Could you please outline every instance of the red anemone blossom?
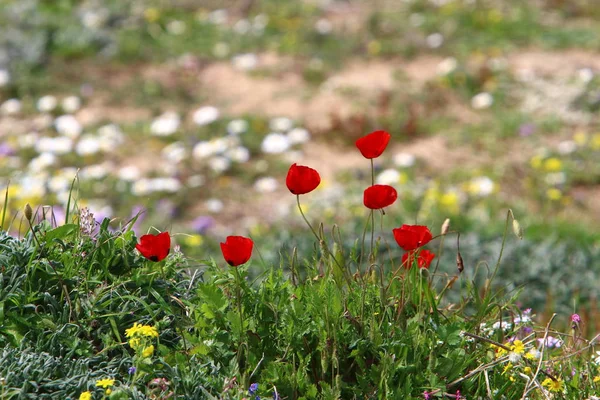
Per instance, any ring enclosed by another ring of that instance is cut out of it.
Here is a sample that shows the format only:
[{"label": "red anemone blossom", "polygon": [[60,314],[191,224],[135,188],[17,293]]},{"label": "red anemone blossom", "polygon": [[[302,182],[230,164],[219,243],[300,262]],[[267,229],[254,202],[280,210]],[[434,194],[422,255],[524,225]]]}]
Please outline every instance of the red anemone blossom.
[{"label": "red anemone blossom", "polygon": [[363,199],[364,204],[367,208],[372,209],[381,209],[385,207],[389,206],[395,202],[397,198],[397,191],[392,187],[388,185],[374,185],[365,189]]},{"label": "red anemone blossom", "polygon": [[418,248],[426,244],[432,240],[432,235],[427,226],[415,225],[403,225],[399,228],[393,229],[393,234],[396,241],[400,247],[407,251],[410,251]]},{"label": "red anemone blossom", "polygon": [[413,250],[408,252],[403,255],[402,260],[402,264],[406,269],[410,269],[414,264],[416,258],[418,267],[421,269],[423,268],[428,269],[432,261],[436,255],[428,250],[424,250],[418,251]]},{"label": "red anemone blossom", "polygon": [[170,246],[171,242],[169,232],[163,232],[156,235],[152,234],[148,234],[141,236],[140,241],[135,247],[144,257],[152,261],[157,262],[166,258],[170,251]]},{"label": "red anemone blossom", "polygon": [[291,193],[297,195],[305,194],[310,192],[317,188],[321,180],[319,173],[310,167],[298,165],[295,162],[289,169],[286,179],[286,184]]},{"label": "red anemone blossom", "polygon": [[365,158],[370,159],[376,158],[380,156],[386,148],[391,137],[391,135],[387,132],[382,130],[378,130],[360,138],[356,142],[357,147]]},{"label": "red anemone blossom", "polygon": [[228,236],[225,242],[220,244],[223,256],[226,262],[230,265],[236,267],[245,263],[250,259],[253,247],[253,241],[249,238],[241,236]]}]

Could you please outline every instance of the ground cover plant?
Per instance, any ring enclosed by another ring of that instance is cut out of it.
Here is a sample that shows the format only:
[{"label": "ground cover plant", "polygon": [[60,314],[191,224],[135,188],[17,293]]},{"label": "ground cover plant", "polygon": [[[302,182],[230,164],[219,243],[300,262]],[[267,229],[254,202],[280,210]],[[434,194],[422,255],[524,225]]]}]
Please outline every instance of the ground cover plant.
[{"label": "ground cover plant", "polygon": [[[414,224],[388,225],[399,195],[391,185],[376,184],[373,163],[385,150],[391,137],[386,131],[376,131],[355,142],[371,171],[363,181],[364,229],[350,248],[343,243],[344,226],[326,227],[305,211],[301,201],[317,192],[322,180],[317,169],[292,163],[284,183],[296,200],[298,214],[313,236],[313,251],[281,253],[279,264],[264,265],[258,274],[250,272],[261,264],[261,250],[250,237],[230,235],[220,243],[221,256],[207,255],[201,260],[189,259],[171,243],[171,232],[151,232],[137,238],[132,228],[136,217],[113,230],[107,217],[99,225],[86,208],[70,207],[62,222],[26,205],[22,218],[29,228],[23,238],[0,232],[1,293],[0,368],[2,398],[105,398],[310,399],[559,398],[595,398],[600,378],[595,336],[587,339],[582,330],[589,322],[576,313],[552,315],[542,327],[533,322],[534,310],[517,306],[518,293],[500,292],[492,283],[502,267],[506,242],[522,240],[523,230],[511,210],[507,211],[501,247],[493,262],[464,262],[471,257],[460,247],[460,235],[447,221],[437,228]],[[454,242],[452,265],[439,262],[444,242]],[[8,196],[7,191],[1,218],[5,224]],[[384,252],[385,247],[398,249],[397,257]]]}]

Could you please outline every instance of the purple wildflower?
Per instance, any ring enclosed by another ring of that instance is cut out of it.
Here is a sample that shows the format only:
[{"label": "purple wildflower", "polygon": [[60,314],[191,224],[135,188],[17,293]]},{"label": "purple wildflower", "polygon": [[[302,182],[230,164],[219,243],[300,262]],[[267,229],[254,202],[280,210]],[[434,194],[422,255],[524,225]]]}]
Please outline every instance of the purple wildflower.
[{"label": "purple wildflower", "polygon": [[258,392],[259,385],[258,383],[255,383],[251,384],[248,390],[249,394],[252,395],[256,394],[257,390]]}]

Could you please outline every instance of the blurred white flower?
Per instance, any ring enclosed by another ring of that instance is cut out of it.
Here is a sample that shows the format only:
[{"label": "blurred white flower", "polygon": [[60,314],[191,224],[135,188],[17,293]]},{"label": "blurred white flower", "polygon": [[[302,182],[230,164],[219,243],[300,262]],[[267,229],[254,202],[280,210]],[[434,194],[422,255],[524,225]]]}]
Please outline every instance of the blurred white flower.
[{"label": "blurred white flower", "polygon": [[220,114],[219,110],[216,107],[210,106],[199,107],[193,114],[194,123],[200,126],[207,125],[215,121],[219,118]]},{"label": "blurred white flower", "polygon": [[218,199],[214,198],[210,199],[205,202],[205,205],[208,210],[209,211],[213,213],[218,213],[223,210],[224,206],[222,201]]},{"label": "blurred white flower", "polygon": [[394,163],[397,167],[406,168],[412,167],[415,163],[416,161],[416,157],[412,154],[404,152],[396,153],[393,157],[393,161]]},{"label": "blurred white flower", "polygon": [[582,68],[577,71],[578,78],[579,78],[582,82],[586,84],[591,81],[594,77],[595,76],[594,71],[590,68]]},{"label": "blurred white flower", "polygon": [[290,142],[286,135],[279,133],[268,133],[263,140],[261,145],[261,149],[264,153],[273,154],[279,154],[284,152],[288,150],[290,146]]},{"label": "blurred white flower", "polygon": [[258,179],[257,179],[254,184],[254,189],[259,192],[262,193],[271,193],[275,191],[278,187],[278,180],[273,177],[263,177]]},{"label": "blurred white flower", "polygon": [[448,57],[441,61],[437,66],[436,70],[438,74],[444,76],[449,74],[455,71],[458,65],[456,58],[452,57]]},{"label": "blurred white flower", "polygon": [[292,145],[297,144],[302,144],[308,142],[310,139],[310,134],[307,129],[299,127],[298,127],[289,131],[287,135],[288,139]]},{"label": "blurred white flower", "polygon": [[191,187],[192,188],[196,188],[201,186],[205,183],[205,179],[204,176],[197,174],[198,175],[193,175],[188,178],[187,182],[187,186]]},{"label": "blurred white flower", "polygon": [[84,26],[88,28],[96,30],[102,28],[109,17],[109,11],[106,9],[89,9],[91,10],[86,10],[82,13],[81,17],[81,21]]},{"label": "blurred white flower", "polygon": [[199,160],[204,159],[216,154],[223,153],[228,147],[228,142],[223,138],[218,138],[207,141],[202,141],[197,143],[194,147],[192,154],[194,158]]},{"label": "blurred white flower", "polygon": [[138,180],[141,176],[141,173],[138,167],[134,165],[129,165],[123,167],[118,170],[117,174],[118,178],[124,181],[131,182]]},{"label": "blurred white flower", "polygon": [[215,57],[220,58],[224,58],[228,56],[230,52],[230,48],[228,44],[223,42],[217,42],[214,46],[212,52]]},{"label": "blurred white flower", "polygon": [[444,42],[444,38],[442,34],[440,33],[433,33],[429,35],[428,35],[426,39],[427,46],[433,49],[439,48],[443,43]]},{"label": "blurred white flower", "polygon": [[0,87],[3,87],[9,84],[11,79],[10,74],[6,69],[0,69]]},{"label": "blurred white flower", "polygon": [[571,140],[564,140],[559,143],[557,147],[558,152],[562,155],[565,155],[573,153],[577,148],[577,144],[575,141]]},{"label": "blurred white flower", "polygon": [[73,113],[79,110],[81,106],[81,99],[77,96],[68,96],[62,100],[61,106],[64,111],[68,113]]},{"label": "blurred white flower", "polygon": [[236,55],[232,58],[232,62],[234,67],[241,70],[247,71],[255,69],[258,63],[258,59],[256,55],[252,53],[245,53]]},{"label": "blurred white flower", "polygon": [[549,185],[555,186],[564,184],[566,181],[566,174],[563,172],[557,172],[553,173],[550,173],[545,176],[544,181]]},{"label": "blurred white flower", "polygon": [[81,133],[83,129],[81,125],[75,117],[71,115],[63,115],[58,117],[54,120],[54,124],[56,131],[62,135],[69,137],[73,139],[78,137]]},{"label": "blurred white flower", "polygon": [[176,178],[170,177],[160,177],[158,178],[154,178],[150,180],[150,187],[153,192],[163,192],[174,193],[181,189],[181,183]]},{"label": "blurred white flower", "polygon": [[154,119],[150,127],[150,131],[152,135],[159,136],[168,136],[172,135],[178,131],[180,124],[180,118],[176,112],[168,111],[159,116],[158,118]]},{"label": "blurred white flower", "polygon": [[252,27],[250,22],[246,19],[243,19],[239,20],[234,24],[233,29],[237,34],[243,35],[248,33]]},{"label": "blurred white flower", "polygon": [[34,147],[40,135],[35,132],[30,132],[30,133],[18,136],[17,139],[20,148],[23,149],[30,148]]},{"label": "blurred white flower", "polygon": [[226,23],[228,19],[228,11],[225,9],[218,9],[209,13],[208,16],[207,20],[210,22],[214,24],[221,25]]},{"label": "blurred white flower", "polygon": [[227,125],[227,132],[231,135],[238,135],[244,133],[248,130],[249,125],[247,121],[242,119],[235,119],[230,121]]},{"label": "blurred white flower", "polygon": [[71,152],[73,148],[73,140],[68,137],[42,137],[37,140],[35,144],[35,148],[38,153],[49,153],[59,155],[63,155]]},{"label": "blurred white flower", "polygon": [[5,115],[13,115],[18,114],[21,110],[22,106],[21,105],[21,101],[17,99],[12,98],[7,100],[0,105],[0,112]]},{"label": "blurred white flower", "polygon": [[269,18],[266,14],[259,14],[254,17],[252,24],[252,28],[255,34],[261,34],[267,26]]},{"label": "blurred white flower", "polygon": [[187,158],[187,152],[186,147],[183,142],[175,142],[168,145],[163,148],[161,152],[162,156],[167,160],[172,163],[178,164],[179,163]]},{"label": "blurred white flower", "polygon": [[293,127],[293,122],[290,118],[284,117],[275,117],[277,118],[272,118],[269,122],[269,127],[272,131],[279,132],[285,132],[289,130]]},{"label": "blurred white flower", "polygon": [[331,33],[333,26],[331,22],[328,19],[322,18],[315,23],[315,29],[319,34],[324,35]]},{"label": "blurred white flower", "polygon": [[226,151],[225,154],[230,160],[239,163],[243,163],[247,162],[250,158],[250,153],[248,149],[242,146],[237,146]]},{"label": "blurred white flower", "polygon": [[475,109],[485,109],[490,107],[493,103],[493,98],[491,94],[487,92],[483,92],[474,96],[471,100],[471,106]]},{"label": "blurred white flower", "polygon": [[55,175],[50,178],[48,182],[48,186],[49,190],[53,193],[57,193],[66,191],[70,189],[70,186],[73,179],[63,175]]},{"label": "blurred white flower", "polygon": [[425,21],[425,17],[420,13],[413,13],[409,16],[409,20],[410,24],[414,27],[418,27],[422,26]]},{"label": "blurred white flower", "polygon": [[34,171],[30,168],[33,174],[29,174],[23,177],[18,183],[21,187],[21,192],[25,194],[29,197],[43,197],[46,193],[46,184],[48,179],[47,175],[43,173],[45,171],[38,170]]},{"label": "blurred white flower", "polygon": [[55,96],[49,95],[47,95],[40,98],[39,98],[36,104],[37,109],[41,112],[49,112],[53,111],[56,107],[58,103],[58,102]]},{"label": "blurred white flower", "polygon": [[54,122],[54,118],[49,114],[39,114],[35,116],[34,116],[32,120],[31,119],[32,125],[32,129],[40,131],[45,130],[49,128],[53,125]]},{"label": "blurred white flower", "polygon": [[489,195],[493,193],[495,187],[495,183],[488,176],[483,176],[472,179],[471,184],[471,189],[472,193],[484,197]]},{"label": "blurred white flower", "polygon": [[151,193],[152,191],[150,180],[146,178],[141,178],[143,179],[136,180],[133,184],[131,188],[131,193],[135,196],[142,197],[140,196],[145,196]]},{"label": "blurred white flower", "polygon": [[170,21],[167,25],[166,28],[169,33],[173,35],[180,35],[186,32],[187,26],[185,22],[180,20],[172,20],[174,21]]},{"label": "blurred white flower", "polygon": [[82,179],[102,179],[106,177],[109,173],[111,168],[111,164],[107,162],[103,163],[86,166],[81,169],[79,174]]},{"label": "blurred white flower", "polygon": [[217,173],[221,173],[229,169],[231,163],[229,159],[222,156],[216,156],[211,158],[208,162],[209,167],[215,172]]},{"label": "blurred white flower", "polygon": [[110,152],[116,149],[120,145],[124,142],[124,136],[120,129],[117,125],[113,124],[109,124],[103,126],[99,128],[97,132],[100,142],[100,146],[102,150],[106,152]]},{"label": "blurred white flower", "polygon": [[393,185],[399,183],[400,177],[401,176],[399,172],[395,169],[386,169],[379,173],[376,178],[376,182],[377,184],[388,185]]},{"label": "blurred white flower", "polygon": [[92,155],[97,153],[101,151],[101,141],[94,135],[88,134],[82,136],[79,140],[76,146],[75,150],[77,154],[81,156]]},{"label": "blurred white flower", "polygon": [[34,158],[29,162],[28,166],[28,170],[33,173],[37,173],[45,171],[49,167],[55,164],[57,159],[54,154],[45,152]]}]

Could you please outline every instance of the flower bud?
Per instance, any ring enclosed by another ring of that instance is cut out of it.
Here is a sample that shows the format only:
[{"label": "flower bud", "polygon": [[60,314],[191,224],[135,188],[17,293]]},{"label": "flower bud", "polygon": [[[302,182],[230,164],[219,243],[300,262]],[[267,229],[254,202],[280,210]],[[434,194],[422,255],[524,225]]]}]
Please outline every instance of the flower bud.
[{"label": "flower bud", "polygon": [[514,219],[513,220],[513,232],[519,239],[523,239],[523,231],[518,220]]},{"label": "flower bud", "polygon": [[448,233],[450,225],[450,219],[448,218],[446,218],[442,225],[441,230],[441,235],[444,235]]},{"label": "flower bud", "polygon": [[24,212],[25,216],[28,221],[31,221],[33,216],[33,212],[31,207],[28,202],[24,208]]}]

